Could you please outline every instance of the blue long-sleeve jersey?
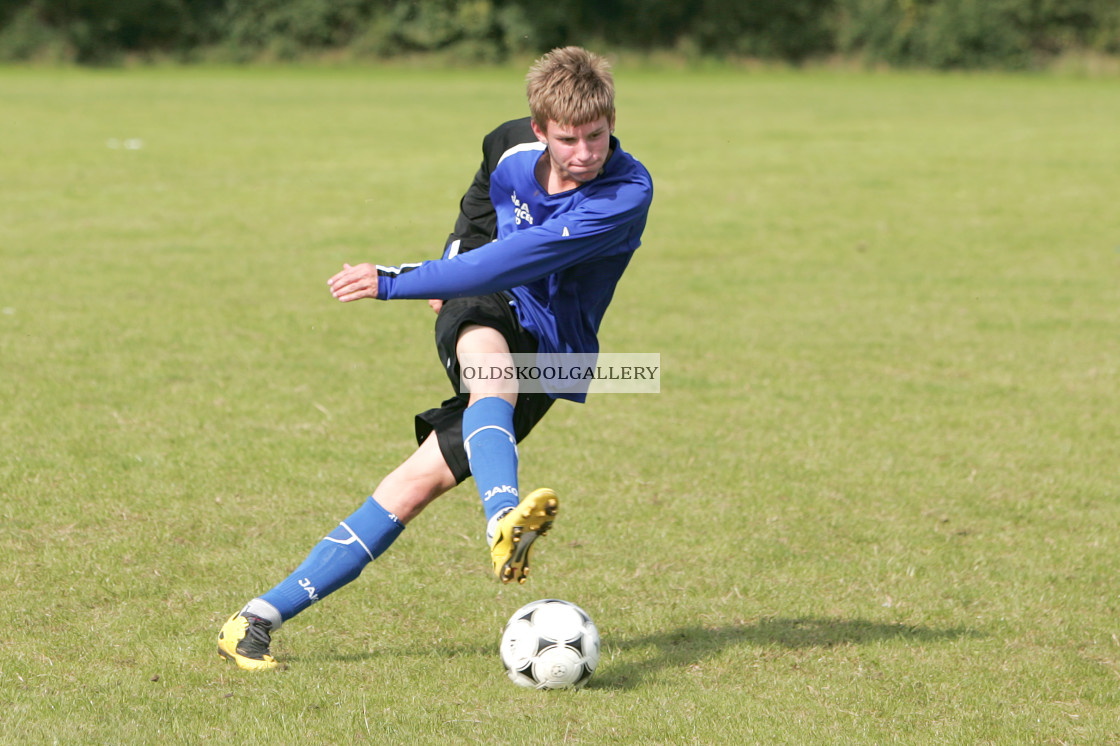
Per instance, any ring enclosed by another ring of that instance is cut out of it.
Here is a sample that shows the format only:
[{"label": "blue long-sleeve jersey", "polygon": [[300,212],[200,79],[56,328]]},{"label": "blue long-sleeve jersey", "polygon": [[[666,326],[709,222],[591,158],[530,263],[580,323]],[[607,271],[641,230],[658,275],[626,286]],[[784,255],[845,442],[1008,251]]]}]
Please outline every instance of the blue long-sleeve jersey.
[{"label": "blue long-sleeve jersey", "polygon": [[[634,251],[640,244],[652,198],[652,181],[647,170],[611,137],[611,154],[600,175],[575,189],[550,196],[535,178],[535,167],[545,148],[540,142],[522,142],[503,151],[489,176],[489,197],[496,215],[497,239],[466,252],[446,251],[443,259],[398,267],[379,267],[379,299],[413,298],[418,299],[462,297],[507,290],[514,296],[519,322],[536,336],[541,353],[568,352],[593,353],[598,351],[597,333],[616,286]],[[493,143],[500,143],[502,138],[487,138]]]}]

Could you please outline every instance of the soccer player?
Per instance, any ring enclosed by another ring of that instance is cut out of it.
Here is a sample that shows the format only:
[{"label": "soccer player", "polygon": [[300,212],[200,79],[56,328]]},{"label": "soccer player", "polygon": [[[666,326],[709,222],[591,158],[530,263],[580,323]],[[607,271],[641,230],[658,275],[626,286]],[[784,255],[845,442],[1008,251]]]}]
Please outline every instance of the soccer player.
[{"label": "soccer player", "polygon": [[365,566],[389,548],[408,523],[433,500],[473,475],[482,502],[494,573],[503,582],[525,582],[532,543],[550,529],[558,510],[558,496],[549,488],[538,489],[519,499],[517,446],[559,397],[583,402],[585,393],[509,392],[508,383],[472,379],[468,391],[460,391],[460,356],[479,353],[511,357],[511,353],[597,353],[597,332],[615,287],[641,239],[652,197],[652,181],[644,166],[623,150],[613,134],[615,119],[613,80],[606,60],[579,47],[555,49],[535,62],[526,76],[530,118],[504,123],[483,139],[483,162],[461,203],[459,216],[441,259],[397,267],[348,263],[327,282],[338,301],[428,299],[437,313],[435,343],[457,395],[416,417],[417,450],[379,483],[371,496],[313,548],[304,562],[287,578],[231,616],[219,632],[219,653],[246,670],[270,670],[279,665],[270,653],[271,634],[302,610],[358,577]]}]

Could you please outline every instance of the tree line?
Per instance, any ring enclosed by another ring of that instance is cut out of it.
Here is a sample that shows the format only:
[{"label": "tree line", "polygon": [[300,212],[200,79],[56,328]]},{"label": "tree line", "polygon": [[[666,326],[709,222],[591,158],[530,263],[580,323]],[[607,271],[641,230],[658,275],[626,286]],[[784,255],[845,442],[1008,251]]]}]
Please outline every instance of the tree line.
[{"label": "tree line", "polygon": [[605,49],[679,53],[689,57],[762,59],[797,63],[837,55],[890,65],[938,68],[1031,68],[1069,51],[1120,55],[1120,2],[1113,0],[544,0],[105,0],[0,0],[0,61],[40,61],[111,64],[130,57],[198,61],[246,62],[264,59],[290,60],[340,51],[355,58],[385,58],[413,54],[438,54],[461,62],[499,62],[510,57],[574,43]]}]

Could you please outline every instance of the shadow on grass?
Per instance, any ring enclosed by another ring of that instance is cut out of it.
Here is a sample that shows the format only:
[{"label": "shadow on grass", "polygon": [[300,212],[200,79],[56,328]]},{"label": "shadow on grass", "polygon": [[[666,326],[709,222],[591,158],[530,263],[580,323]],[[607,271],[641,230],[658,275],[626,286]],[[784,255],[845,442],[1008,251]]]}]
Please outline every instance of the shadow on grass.
[{"label": "shadow on grass", "polygon": [[[605,639],[604,660],[588,687],[628,689],[637,686],[643,679],[659,670],[696,664],[729,648],[742,645],[789,650],[825,649],[842,646],[867,644],[871,642],[894,641],[905,644],[934,642],[981,636],[979,632],[965,628],[936,629],[927,627],[821,617],[765,618],[751,624],[707,628],[694,626],[626,640]],[[630,662],[627,655],[615,660],[607,660],[612,649],[628,651],[652,648],[658,652],[654,657]]]},{"label": "shadow on grass", "polygon": [[[887,641],[907,645],[980,637],[982,633],[966,628],[937,629],[928,627],[823,617],[763,618],[753,623],[709,628],[692,626],[630,639],[620,639],[614,635],[604,637],[603,660],[587,687],[594,689],[631,689],[640,685],[643,680],[661,670],[695,665],[728,649],[740,646],[790,651],[817,650]],[[461,656],[484,657],[497,655],[497,640],[486,644],[442,644],[419,650],[413,646],[405,647],[391,644],[379,649],[347,654],[330,653],[323,656],[329,660],[345,662],[364,661],[387,657],[425,657],[452,659]],[[302,662],[302,656],[284,655],[286,662],[296,665]],[[654,648],[657,652],[651,657],[634,658],[647,648]],[[634,654],[613,655],[615,650]]]}]

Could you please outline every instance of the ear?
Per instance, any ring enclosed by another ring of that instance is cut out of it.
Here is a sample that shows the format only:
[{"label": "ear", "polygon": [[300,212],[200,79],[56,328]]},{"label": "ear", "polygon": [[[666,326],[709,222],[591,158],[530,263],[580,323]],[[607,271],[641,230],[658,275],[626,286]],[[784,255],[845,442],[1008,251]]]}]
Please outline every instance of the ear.
[{"label": "ear", "polygon": [[535,135],[539,141],[543,144],[547,144],[547,133],[540,128],[535,120],[536,119],[531,119],[531,127]]}]

